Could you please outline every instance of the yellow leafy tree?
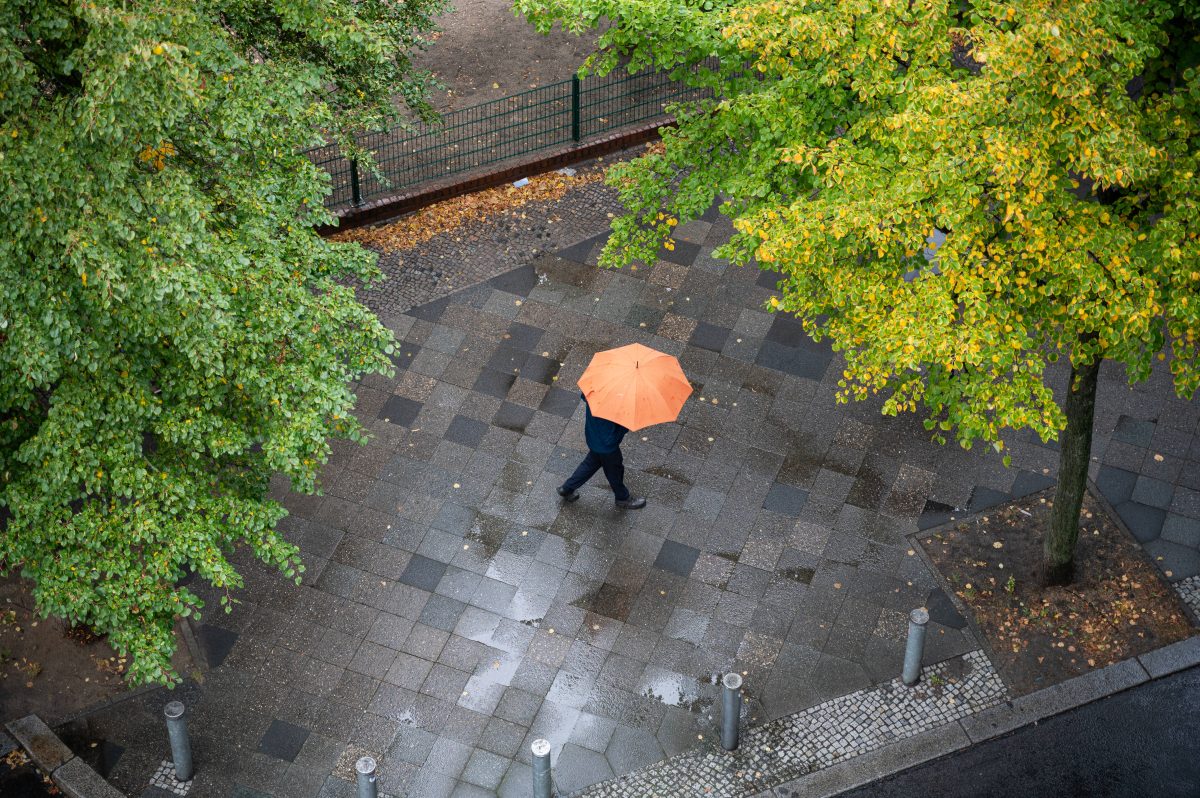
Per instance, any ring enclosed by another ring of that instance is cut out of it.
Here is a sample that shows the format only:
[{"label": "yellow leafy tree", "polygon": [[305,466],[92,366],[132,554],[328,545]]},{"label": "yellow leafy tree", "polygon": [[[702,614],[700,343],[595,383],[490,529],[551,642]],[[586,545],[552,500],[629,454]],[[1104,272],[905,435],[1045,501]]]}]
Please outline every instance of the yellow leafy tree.
[{"label": "yellow leafy tree", "polygon": [[[1103,358],[1123,362],[1131,382],[1147,378],[1154,359],[1168,355],[1176,390],[1190,398],[1200,381],[1197,356],[1200,227],[1197,150],[1200,133],[1199,4],[1195,2],[1018,0],[1011,2],[904,0],[777,0],[729,3],[707,0],[576,0],[519,0],[518,8],[543,29],[555,21],[578,28],[608,20],[593,67],[654,66],[712,91],[713,98],[677,107],[677,128],[664,132],[665,149],[614,171],[629,213],[617,222],[601,263],[612,266],[650,257],[671,232],[660,218],[693,218],[721,195],[738,232],[720,254],[780,271],[782,279],[777,311],[796,314],[813,336],[828,336],[847,359],[839,399],[884,396],[884,413],[923,410],[934,437],[950,434],[964,447],[981,440],[1003,451],[1003,430],[1028,428],[1062,443],[1055,511],[1045,539],[1045,580],[1069,582],[1089,459],[1097,374]],[[1043,379],[1047,364],[1061,356],[1070,359],[1072,380],[1062,405]],[[931,237],[945,235],[932,264],[920,256]]]}]

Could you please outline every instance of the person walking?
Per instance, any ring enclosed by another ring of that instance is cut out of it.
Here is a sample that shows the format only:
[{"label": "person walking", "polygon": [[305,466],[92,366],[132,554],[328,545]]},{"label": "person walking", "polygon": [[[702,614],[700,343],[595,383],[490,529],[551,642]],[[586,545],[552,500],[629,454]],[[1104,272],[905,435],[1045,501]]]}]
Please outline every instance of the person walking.
[{"label": "person walking", "polygon": [[588,447],[588,454],[571,475],[556,491],[567,503],[579,499],[578,489],[590,479],[597,471],[602,469],[613,491],[616,506],[623,509],[640,509],[646,506],[646,498],[633,497],[624,483],[623,454],[619,446],[629,429],[617,423],[594,415],[586,397],[581,393],[585,406],[585,440]]}]

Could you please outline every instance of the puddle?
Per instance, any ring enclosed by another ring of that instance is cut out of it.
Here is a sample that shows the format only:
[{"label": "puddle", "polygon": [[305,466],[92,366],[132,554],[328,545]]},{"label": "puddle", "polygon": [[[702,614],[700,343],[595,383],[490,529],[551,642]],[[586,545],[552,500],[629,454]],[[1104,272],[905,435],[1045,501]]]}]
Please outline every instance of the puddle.
[{"label": "puddle", "polygon": [[494,516],[478,513],[474,518],[466,534],[465,539],[481,546],[483,550],[483,557],[490,560],[502,546],[508,533],[510,523]]},{"label": "puddle", "polygon": [[803,567],[785,568],[780,572],[782,576],[802,584],[810,584],[815,574],[815,569]]},{"label": "puddle", "polygon": [[643,676],[638,688],[640,694],[669,706],[677,707],[694,713],[702,711],[712,704],[712,699],[702,694],[702,689],[697,679],[685,675],[657,669],[648,669],[647,674]]},{"label": "puddle", "polygon": [[572,605],[599,615],[623,622],[628,618],[635,597],[633,593],[610,583],[603,583],[601,587],[579,598]]}]

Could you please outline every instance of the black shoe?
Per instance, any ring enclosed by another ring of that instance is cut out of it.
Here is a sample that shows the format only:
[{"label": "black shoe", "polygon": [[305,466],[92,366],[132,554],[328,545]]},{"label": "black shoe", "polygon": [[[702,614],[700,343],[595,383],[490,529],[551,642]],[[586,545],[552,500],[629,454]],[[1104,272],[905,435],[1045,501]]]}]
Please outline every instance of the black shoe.
[{"label": "black shoe", "polygon": [[563,498],[567,502],[573,502],[579,499],[580,495],[577,491],[572,490],[568,490],[565,488],[560,486],[557,490],[558,495]]},{"label": "black shoe", "polygon": [[632,496],[624,500],[616,500],[615,504],[618,508],[625,509],[640,509],[645,507],[647,502],[645,498]]}]

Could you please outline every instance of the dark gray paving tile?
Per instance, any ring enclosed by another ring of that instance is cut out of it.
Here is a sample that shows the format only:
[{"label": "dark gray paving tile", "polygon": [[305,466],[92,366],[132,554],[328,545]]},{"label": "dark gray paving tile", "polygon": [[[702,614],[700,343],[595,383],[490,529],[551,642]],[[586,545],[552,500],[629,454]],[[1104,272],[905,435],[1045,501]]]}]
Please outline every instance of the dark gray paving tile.
[{"label": "dark gray paving tile", "polygon": [[448,632],[452,632],[455,628],[459,619],[467,605],[461,601],[442,595],[433,595],[425,605],[420,616],[420,622],[433,628]]},{"label": "dark gray paving tile", "polygon": [[1009,494],[982,486],[976,486],[972,491],[968,506],[968,513],[974,513],[1006,503],[1011,498]]},{"label": "dark gray paving tile", "polygon": [[1114,440],[1141,447],[1149,447],[1152,441],[1156,425],[1154,421],[1137,419],[1127,415],[1121,415],[1112,436]]},{"label": "dark gray paving tile", "polygon": [[513,386],[517,378],[516,373],[505,373],[491,369],[483,369],[473,384],[472,391],[502,399],[506,398],[509,391]]},{"label": "dark gray paving tile", "polygon": [[405,570],[399,577],[399,582],[431,592],[435,590],[447,570],[447,564],[418,554],[413,556]]},{"label": "dark gray paving tile", "polygon": [[700,320],[689,339],[689,343],[700,348],[716,352],[721,352],[730,334],[730,329],[712,324]]},{"label": "dark gray paving tile", "polygon": [[564,418],[571,418],[578,408],[581,401],[578,392],[566,390],[559,388],[551,388],[542,400],[539,406],[540,411]]},{"label": "dark gray paving tile", "polygon": [[770,489],[762,504],[763,509],[789,516],[797,516],[808,501],[808,491],[786,484],[777,482],[772,484]]},{"label": "dark gray paving tile", "polygon": [[964,629],[967,625],[966,619],[960,614],[944,591],[940,588],[933,591],[926,601],[926,608],[929,612],[931,622],[955,629]]},{"label": "dark gray paving tile", "polygon": [[654,562],[654,567],[673,573],[686,578],[690,575],[700,554],[699,549],[670,540],[665,540],[660,549]]},{"label": "dark gray paving tile", "polygon": [[271,724],[260,740],[258,748],[260,752],[276,758],[290,762],[295,759],[310,734],[310,730],[276,719]]},{"label": "dark gray paving tile", "polygon": [[571,794],[597,783],[613,778],[615,774],[604,754],[569,742],[563,748],[559,755],[555,770],[555,780],[560,792]]},{"label": "dark gray paving tile", "polygon": [[1166,516],[1165,510],[1149,506],[1132,501],[1127,501],[1115,506],[1117,512],[1135,538],[1143,544],[1158,538],[1161,532]]},{"label": "dark gray paving tile", "polygon": [[1167,482],[1149,477],[1143,474],[1137,480],[1131,498],[1134,501],[1148,506],[1166,510],[1171,506],[1174,490],[1173,486]]},{"label": "dark gray paving tile", "polygon": [[456,415],[451,422],[443,437],[447,440],[473,449],[478,447],[488,429],[488,425],[484,422],[461,415]]},{"label": "dark gray paving tile", "polygon": [[208,624],[199,624],[196,628],[196,637],[210,668],[215,668],[221,665],[232,649],[238,638],[238,634],[234,632],[221,627]]},{"label": "dark gray paving tile", "polygon": [[501,406],[493,420],[493,424],[498,427],[516,432],[523,433],[534,415],[534,410],[515,404],[506,401]]},{"label": "dark gray paving tile", "polygon": [[379,412],[378,417],[398,426],[411,427],[423,407],[422,403],[400,396],[390,396]]}]

